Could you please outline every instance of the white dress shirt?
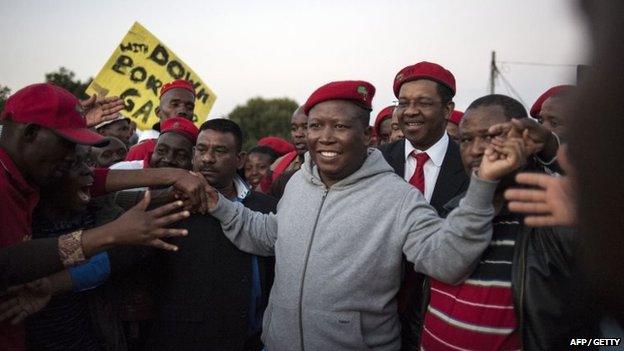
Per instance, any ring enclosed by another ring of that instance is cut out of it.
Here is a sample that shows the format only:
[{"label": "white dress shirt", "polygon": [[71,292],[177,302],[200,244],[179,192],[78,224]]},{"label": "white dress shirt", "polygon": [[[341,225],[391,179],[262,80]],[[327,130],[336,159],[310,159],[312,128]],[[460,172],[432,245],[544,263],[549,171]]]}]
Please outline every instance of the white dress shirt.
[{"label": "white dress shirt", "polygon": [[411,156],[412,151],[416,150],[416,153],[425,152],[428,154],[429,158],[424,165],[425,193],[424,195],[427,201],[430,202],[437,180],[448,146],[449,138],[446,132],[445,132],[442,137],[432,146],[425,150],[421,150],[415,149],[411,143],[405,138],[405,164],[404,179],[409,182],[416,169],[416,159]]}]

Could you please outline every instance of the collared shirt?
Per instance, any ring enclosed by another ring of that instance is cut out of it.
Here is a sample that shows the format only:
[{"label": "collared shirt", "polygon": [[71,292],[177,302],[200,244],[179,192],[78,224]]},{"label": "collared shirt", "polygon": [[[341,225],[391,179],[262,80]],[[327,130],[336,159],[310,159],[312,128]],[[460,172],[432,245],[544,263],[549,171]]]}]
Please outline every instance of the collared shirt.
[{"label": "collared shirt", "polygon": [[[32,213],[39,200],[39,191],[37,187],[28,183],[13,161],[4,149],[0,148],[0,223],[2,223],[0,231],[0,248],[8,247],[29,239],[32,235]],[[25,350],[23,324],[13,326],[6,322],[0,323],[0,350]],[[1,297],[0,303],[5,301]]]},{"label": "collared shirt", "polygon": [[416,160],[411,155],[412,151],[416,150],[417,153],[426,152],[429,156],[429,160],[426,161],[424,165],[425,191],[425,197],[428,202],[430,202],[445,155],[448,147],[449,138],[446,132],[445,132],[442,137],[432,146],[425,150],[421,150],[415,149],[413,145],[406,139],[405,144],[405,168],[404,179],[409,182],[416,169]]}]

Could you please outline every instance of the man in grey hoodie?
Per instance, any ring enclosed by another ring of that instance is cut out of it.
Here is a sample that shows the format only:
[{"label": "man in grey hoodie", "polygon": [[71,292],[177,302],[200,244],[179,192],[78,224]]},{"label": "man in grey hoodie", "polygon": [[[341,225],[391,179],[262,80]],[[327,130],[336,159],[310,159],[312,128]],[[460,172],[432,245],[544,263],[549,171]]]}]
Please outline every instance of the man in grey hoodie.
[{"label": "man in grey hoodie", "polygon": [[[267,215],[252,211],[224,198],[215,191],[209,191],[211,214],[220,220],[226,236],[241,250],[258,255],[276,255],[275,279],[263,324],[263,339],[268,351],[297,350],[398,350],[400,346],[400,326],[397,314],[395,297],[400,284],[402,252],[413,263],[416,270],[448,283],[458,283],[470,273],[491,238],[492,198],[498,179],[522,165],[522,142],[517,143],[515,148],[489,148],[477,174],[473,174],[469,188],[459,207],[443,221],[418,190],[396,175],[378,150],[367,148],[371,130],[368,125],[374,88],[370,83],[359,81],[343,81],[330,83],[316,90],[305,103],[305,113],[309,116],[307,142],[310,149],[301,170],[295,173],[287,185],[276,214]],[[373,209],[383,209],[383,214],[375,213]]]}]

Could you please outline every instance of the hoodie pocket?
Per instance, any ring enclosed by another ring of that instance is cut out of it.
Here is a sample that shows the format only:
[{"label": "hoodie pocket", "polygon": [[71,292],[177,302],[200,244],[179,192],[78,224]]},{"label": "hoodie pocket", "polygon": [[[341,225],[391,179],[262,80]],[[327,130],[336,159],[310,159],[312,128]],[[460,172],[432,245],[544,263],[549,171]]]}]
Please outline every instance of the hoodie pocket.
[{"label": "hoodie pocket", "polygon": [[364,341],[362,330],[361,314],[358,312],[338,312],[316,311],[309,311],[304,313],[306,317],[304,321],[304,338],[306,347],[312,350],[371,350]]},{"label": "hoodie pocket", "polygon": [[285,351],[298,350],[300,345],[298,325],[298,309],[282,307],[270,301],[263,323],[263,341],[267,350],[274,351]]}]

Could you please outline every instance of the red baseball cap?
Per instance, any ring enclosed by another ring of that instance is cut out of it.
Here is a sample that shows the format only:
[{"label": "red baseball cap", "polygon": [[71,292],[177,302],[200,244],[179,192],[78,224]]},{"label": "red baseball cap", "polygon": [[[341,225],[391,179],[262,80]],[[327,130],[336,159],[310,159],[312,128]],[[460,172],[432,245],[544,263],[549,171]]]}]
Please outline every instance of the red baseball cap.
[{"label": "red baseball cap", "polygon": [[51,130],[64,139],[77,144],[97,146],[104,146],[109,142],[98,134],[88,129],[86,123],[79,100],[63,88],[47,83],[32,84],[19,90],[6,101],[4,110],[0,116],[1,120],[10,120],[14,122],[23,124],[32,123]]},{"label": "red baseball cap", "polygon": [[192,122],[187,119],[180,117],[174,117],[166,120],[161,123],[160,130],[162,134],[169,132],[175,132],[180,134],[188,138],[195,145],[199,132],[198,128]]},{"label": "red baseball cap", "polygon": [[372,102],[375,92],[375,88],[372,84],[365,81],[336,81],[324,85],[313,92],[304,105],[304,111],[306,115],[309,115],[309,111],[317,104],[331,100],[347,100],[353,102],[359,106],[368,110],[372,110]]},{"label": "red baseball cap", "polygon": [[464,113],[464,112],[456,110],[454,110],[451,115],[449,121],[450,122],[456,125],[459,125],[460,122],[463,117]]},{"label": "red baseball cap", "polygon": [[434,81],[448,87],[452,92],[454,96],[456,92],[456,84],[455,79],[452,73],[443,67],[435,63],[424,61],[402,68],[395,77],[393,87],[394,93],[397,98],[399,97],[399,92],[402,85],[407,82],[422,79],[426,79]]},{"label": "red baseball cap", "polygon": [[182,89],[186,90],[190,92],[195,96],[195,93],[193,85],[189,81],[185,80],[175,80],[175,81],[164,84],[162,88],[161,89],[159,97],[161,97],[168,91],[174,89]]},{"label": "red baseball cap", "polygon": [[258,146],[266,146],[272,149],[280,156],[282,156],[290,152],[294,152],[296,150],[293,144],[281,138],[272,136],[268,136],[260,139],[257,143]]},{"label": "red baseball cap", "polygon": [[387,106],[379,112],[375,120],[374,126],[374,130],[377,135],[379,135],[380,131],[380,127],[382,122],[387,119],[391,119],[395,106]]},{"label": "red baseball cap", "polygon": [[549,98],[563,91],[570,90],[574,89],[576,87],[572,85],[558,85],[560,86],[555,86],[549,89],[545,92],[537,99],[533,105],[530,110],[530,115],[535,118],[539,117],[543,103]]}]

